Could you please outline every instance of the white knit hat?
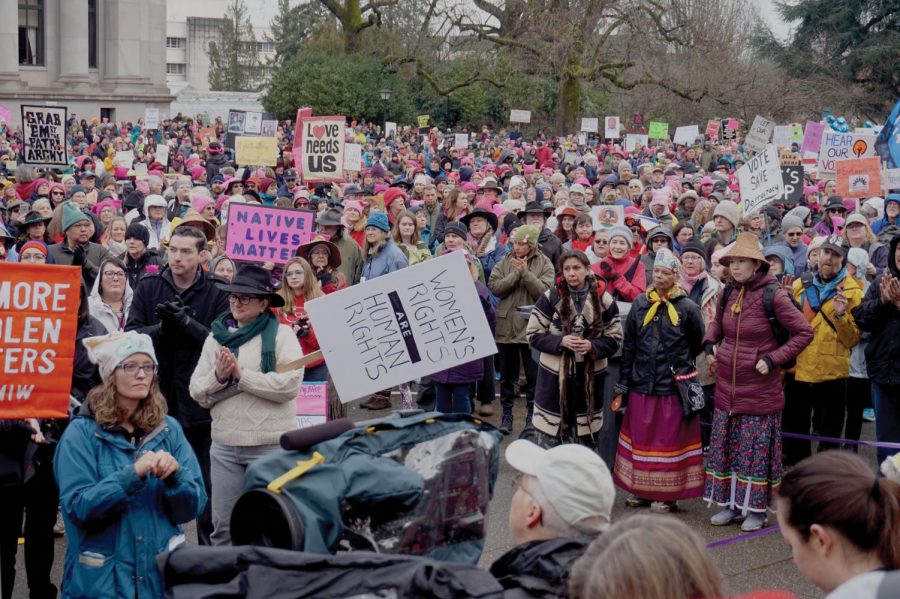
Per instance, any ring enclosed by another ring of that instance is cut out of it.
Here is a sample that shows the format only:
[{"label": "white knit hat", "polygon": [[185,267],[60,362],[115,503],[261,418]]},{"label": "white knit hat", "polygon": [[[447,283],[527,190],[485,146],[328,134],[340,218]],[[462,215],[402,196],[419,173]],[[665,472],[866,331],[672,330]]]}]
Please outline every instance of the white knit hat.
[{"label": "white knit hat", "polygon": [[88,352],[88,356],[91,362],[98,365],[101,378],[104,382],[111,376],[117,366],[130,356],[140,353],[148,354],[154,363],[158,364],[151,338],[147,335],[130,331],[86,338],[82,342]]}]

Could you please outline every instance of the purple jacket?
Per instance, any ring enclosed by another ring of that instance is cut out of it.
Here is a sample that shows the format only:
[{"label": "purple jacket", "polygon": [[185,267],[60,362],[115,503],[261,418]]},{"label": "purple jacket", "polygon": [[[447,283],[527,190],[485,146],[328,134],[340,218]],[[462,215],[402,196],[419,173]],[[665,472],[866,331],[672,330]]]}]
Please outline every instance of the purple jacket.
[{"label": "purple jacket", "polygon": [[[479,359],[445,370],[433,374],[429,376],[435,383],[450,384],[467,384],[480,380],[484,375],[484,359]],[[486,286],[479,281],[475,281],[475,286],[492,334],[495,330],[496,324],[495,311],[490,299],[490,292]]]},{"label": "purple jacket", "polygon": [[[760,415],[777,413],[785,407],[780,368],[776,367],[794,358],[813,340],[812,328],[798,308],[793,304],[787,291],[782,289],[775,294],[775,314],[778,321],[790,334],[789,341],[779,348],[763,305],[763,295],[766,285],[778,282],[767,270],[755,274],[745,286],[742,308],[739,313],[733,313],[732,308],[740,296],[741,287],[737,286],[731,290],[724,310],[717,311],[716,318],[710,323],[703,342],[720,344],[716,355],[717,370],[716,375],[715,408],[739,414]],[[757,361],[769,358],[770,368],[768,374],[762,375],[756,369]]]}]

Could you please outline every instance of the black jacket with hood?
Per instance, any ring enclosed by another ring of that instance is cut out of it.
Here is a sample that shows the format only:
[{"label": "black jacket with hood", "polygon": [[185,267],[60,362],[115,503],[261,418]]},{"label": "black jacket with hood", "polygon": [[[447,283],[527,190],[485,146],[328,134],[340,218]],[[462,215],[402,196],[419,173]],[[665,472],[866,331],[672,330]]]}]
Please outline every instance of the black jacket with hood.
[{"label": "black jacket with hood", "polygon": [[590,536],[580,536],[560,539],[533,541],[516,546],[497,559],[490,567],[490,572],[504,587],[504,599],[549,598],[568,597],[568,578],[572,565],[584,552],[594,538]]},{"label": "black jacket with hood", "polygon": [[853,317],[860,329],[871,333],[865,353],[868,374],[871,380],[880,385],[900,385],[900,317],[900,309],[892,303],[884,304],[881,300],[880,284],[884,276],[889,273],[896,278],[900,278],[900,266],[896,257],[897,248],[900,243],[900,233],[891,238],[886,270],[873,281],[865,295],[861,304],[852,310]]}]

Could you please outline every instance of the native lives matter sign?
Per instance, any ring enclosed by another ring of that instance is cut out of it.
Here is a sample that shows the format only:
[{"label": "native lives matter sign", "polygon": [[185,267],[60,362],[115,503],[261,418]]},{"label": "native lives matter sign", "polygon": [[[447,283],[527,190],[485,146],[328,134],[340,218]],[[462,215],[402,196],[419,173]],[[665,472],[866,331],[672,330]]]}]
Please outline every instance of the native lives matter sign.
[{"label": "native lives matter sign", "polygon": [[315,216],[314,212],[287,208],[269,207],[251,204],[234,203],[229,205],[226,235],[225,254],[233,260],[243,262],[284,264],[294,256],[297,248],[311,239]]},{"label": "native lives matter sign", "polygon": [[24,163],[32,165],[39,165],[61,167],[68,167],[68,156],[66,144],[66,134],[67,107],[32,106],[22,105],[21,109],[24,137],[22,154]]},{"label": "native lives matter sign", "polygon": [[772,201],[782,199],[785,192],[777,148],[769,143],[764,150],[753,157],[743,166],[737,170],[743,214],[748,215]]},{"label": "native lives matter sign", "polygon": [[305,305],[330,370],[349,374],[333,379],[341,401],[346,402],[496,353],[496,346],[474,285],[464,256],[459,251],[451,253],[311,301]]},{"label": "native lives matter sign", "polygon": [[75,349],[82,269],[70,266],[32,265],[0,262],[0,419],[43,418],[67,418]]},{"label": "native lives matter sign", "polygon": [[303,182],[330,181],[343,179],[345,141],[345,118],[340,116],[328,117],[305,117],[301,119],[302,174]]}]

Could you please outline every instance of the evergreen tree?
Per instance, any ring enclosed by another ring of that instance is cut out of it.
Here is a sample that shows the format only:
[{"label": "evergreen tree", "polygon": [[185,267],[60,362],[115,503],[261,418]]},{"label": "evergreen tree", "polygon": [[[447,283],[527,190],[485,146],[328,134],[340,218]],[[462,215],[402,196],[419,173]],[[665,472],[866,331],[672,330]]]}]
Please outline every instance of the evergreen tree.
[{"label": "evergreen tree", "polygon": [[269,63],[276,67],[282,66],[289,60],[298,55],[304,43],[324,18],[324,10],[319,2],[313,1],[306,1],[292,5],[292,0],[278,0],[278,12],[271,24],[271,35],[266,35],[266,40],[274,44],[275,54]]},{"label": "evergreen tree", "polygon": [[249,12],[243,0],[231,0],[224,15],[219,40],[210,42],[208,52],[210,67],[208,79],[212,91],[240,91],[257,90],[261,85],[261,68],[255,34],[249,18]]}]

